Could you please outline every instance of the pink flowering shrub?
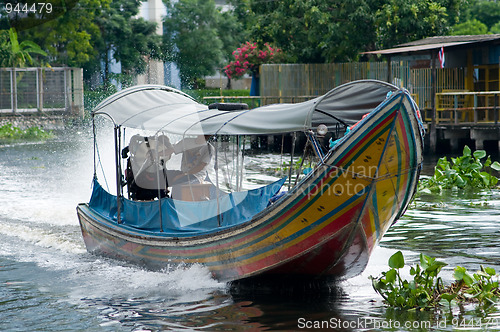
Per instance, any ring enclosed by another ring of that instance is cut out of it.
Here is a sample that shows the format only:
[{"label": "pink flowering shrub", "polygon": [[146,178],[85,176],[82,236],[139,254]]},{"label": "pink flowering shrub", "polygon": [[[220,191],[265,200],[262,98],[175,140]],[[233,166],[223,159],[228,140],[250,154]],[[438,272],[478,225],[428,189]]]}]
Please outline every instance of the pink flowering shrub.
[{"label": "pink flowering shrub", "polygon": [[263,49],[259,49],[256,43],[247,42],[236,49],[233,53],[235,60],[230,62],[224,69],[224,71],[229,78],[239,78],[248,73],[257,73],[260,65],[267,63],[275,63],[281,61],[283,55],[281,49],[271,47],[268,43],[265,43]]}]

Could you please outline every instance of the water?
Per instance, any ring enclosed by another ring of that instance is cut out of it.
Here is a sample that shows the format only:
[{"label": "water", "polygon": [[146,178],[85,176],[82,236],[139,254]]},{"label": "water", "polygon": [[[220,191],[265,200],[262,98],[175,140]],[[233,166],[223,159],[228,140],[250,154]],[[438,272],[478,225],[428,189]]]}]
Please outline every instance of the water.
[{"label": "water", "polygon": [[[445,283],[451,283],[453,269],[457,264],[476,271],[481,263],[500,270],[500,193],[496,191],[485,197],[447,197],[440,199],[421,197],[410,208],[403,219],[393,226],[373,255],[365,272],[361,275],[328,288],[282,289],[278,292],[235,290],[211,278],[207,270],[200,266],[157,272],[146,271],[134,266],[88,254],[82,240],[75,209],[77,203],[89,201],[92,172],[92,138],[90,132],[74,130],[59,136],[56,140],[42,143],[4,144],[0,148],[0,331],[145,331],[168,330],[180,331],[275,330],[282,331],[323,329],[336,331],[355,330],[404,330],[408,331],[474,329],[494,329],[500,327],[500,314],[495,306],[486,312],[478,312],[471,305],[450,313],[445,310],[434,312],[401,312],[388,309],[372,288],[368,276],[377,276],[387,269],[387,260],[396,250],[402,250],[409,265],[418,261],[419,252],[434,256],[450,264],[442,272]],[[266,182],[267,178],[251,174],[255,182]],[[101,158],[109,158],[109,153],[103,150]],[[256,159],[248,162],[261,162]]]}]

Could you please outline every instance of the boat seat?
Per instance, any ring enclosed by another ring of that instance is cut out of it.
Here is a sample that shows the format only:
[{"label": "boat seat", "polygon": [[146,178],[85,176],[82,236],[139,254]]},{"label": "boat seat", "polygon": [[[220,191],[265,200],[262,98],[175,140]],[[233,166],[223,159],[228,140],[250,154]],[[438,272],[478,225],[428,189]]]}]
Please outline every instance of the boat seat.
[{"label": "boat seat", "polygon": [[174,199],[186,201],[203,201],[210,200],[211,195],[210,194],[213,184],[209,183],[202,183],[200,184],[190,184],[176,185],[172,187],[172,198]]}]

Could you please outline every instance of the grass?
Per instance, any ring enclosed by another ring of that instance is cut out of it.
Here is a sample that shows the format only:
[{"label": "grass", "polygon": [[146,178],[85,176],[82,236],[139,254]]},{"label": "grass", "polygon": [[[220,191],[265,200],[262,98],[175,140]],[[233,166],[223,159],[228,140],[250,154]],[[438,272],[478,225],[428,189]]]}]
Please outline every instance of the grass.
[{"label": "grass", "polygon": [[30,127],[24,130],[14,126],[10,122],[0,127],[0,140],[42,140],[49,139],[54,137],[53,131],[47,131],[37,126]]}]

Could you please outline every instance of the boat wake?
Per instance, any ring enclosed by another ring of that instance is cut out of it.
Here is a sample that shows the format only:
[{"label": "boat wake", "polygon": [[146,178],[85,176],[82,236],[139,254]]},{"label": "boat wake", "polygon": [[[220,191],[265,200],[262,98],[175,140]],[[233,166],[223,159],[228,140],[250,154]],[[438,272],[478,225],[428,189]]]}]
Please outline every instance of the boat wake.
[{"label": "boat wake", "polygon": [[[221,283],[213,279],[208,269],[200,265],[168,267],[160,271],[151,271],[116,260],[103,258],[87,253],[80,237],[78,226],[70,230],[66,226],[63,232],[57,232],[57,227],[51,229],[35,226],[29,226],[13,222],[3,221],[0,225],[0,230],[3,240],[0,244],[0,258],[36,265],[38,269],[37,278],[46,273],[48,279],[53,277],[55,271],[57,282],[51,281],[64,289],[63,291],[71,294],[70,298],[77,301],[81,299],[121,296],[129,297],[159,295],[178,295],[187,292],[202,289],[224,289],[226,283]],[[26,276],[31,277],[29,272]]]}]

